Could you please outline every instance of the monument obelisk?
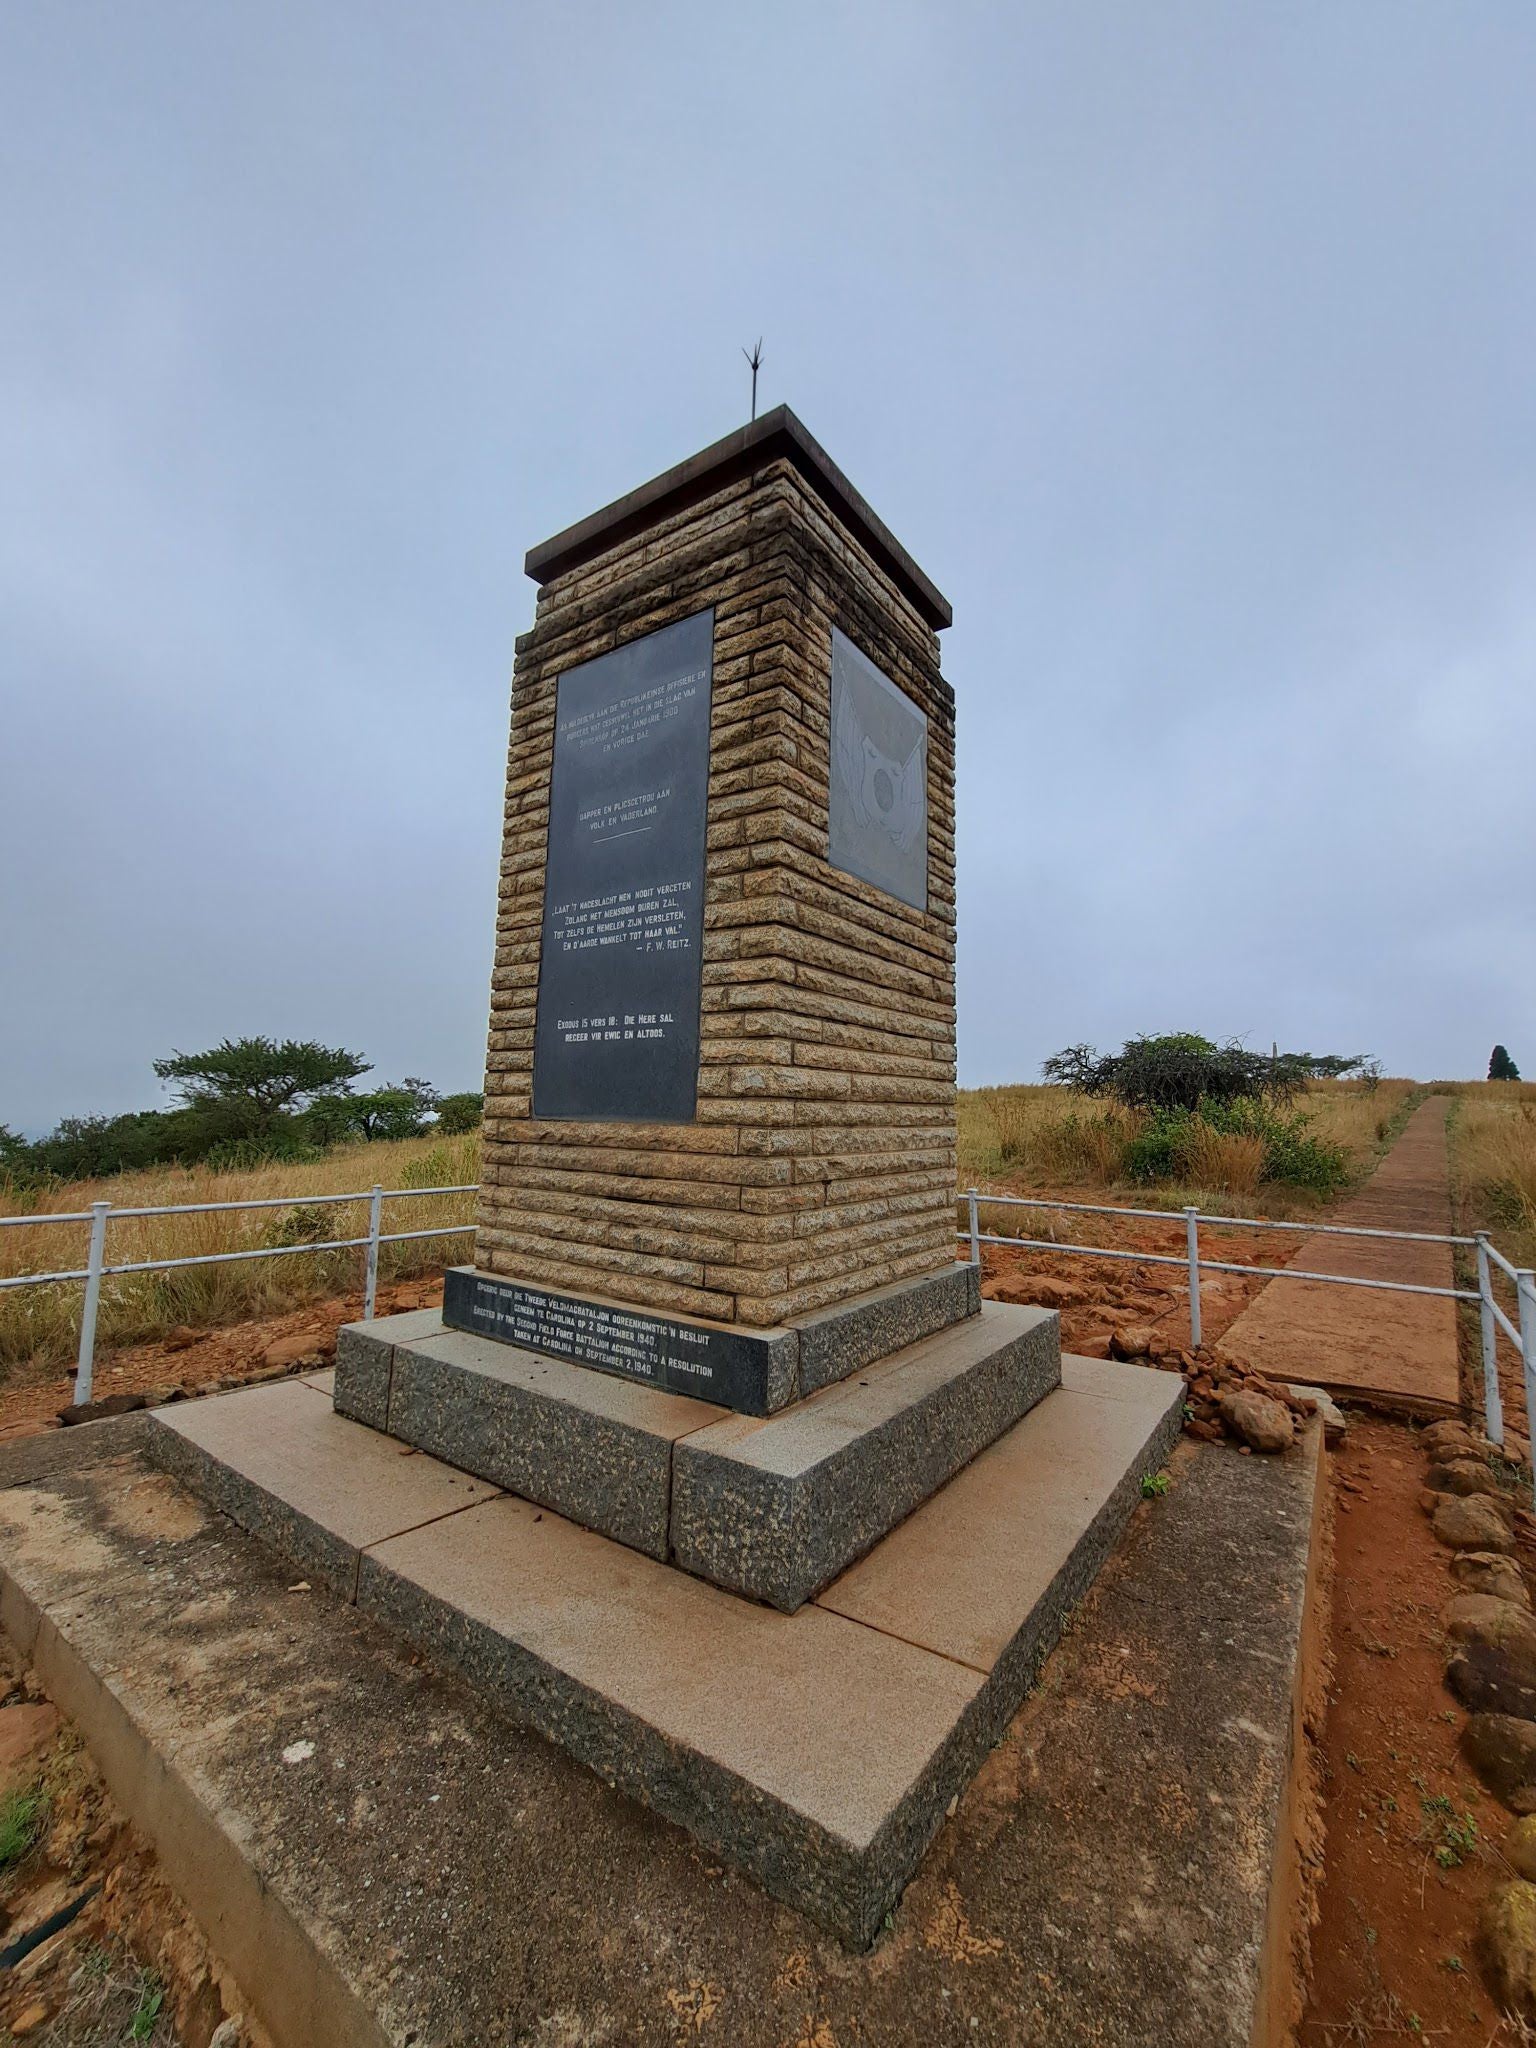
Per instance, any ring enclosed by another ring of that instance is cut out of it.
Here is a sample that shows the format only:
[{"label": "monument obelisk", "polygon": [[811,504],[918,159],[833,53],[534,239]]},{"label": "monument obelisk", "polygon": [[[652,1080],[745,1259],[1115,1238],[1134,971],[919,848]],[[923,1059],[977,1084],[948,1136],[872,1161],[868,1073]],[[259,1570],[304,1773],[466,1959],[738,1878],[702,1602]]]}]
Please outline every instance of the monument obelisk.
[{"label": "monument obelisk", "polygon": [[[782,407],[528,553],[526,569],[540,587],[535,626],[517,642],[475,1265],[449,1276],[447,1321],[759,1414],[944,1322],[969,1308],[954,1262],[954,700],[939,670],[937,635],[950,606],[793,415]],[[895,1286],[864,1319],[872,1335],[803,1368],[797,1325]]]},{"label": "monument obelisk", "polygon": [[[517,648],[474,1263],[446,1274],[444,1307],[355,1323],[339,1332],[332,1405],[295,1385],[278,1416],[238,1395],[156,1417],[157,1456],[370,1614],[857,1946],[871,1941],[945,1812],[1002,1730],[1180,1425],[1182,1379],[1081,1359],[1065,1385],[1055,1313],[980,1299],[978,1267],[955,1260],[953,698],[937,662],[947,603],[795,418],[781,408],[531,551],[538,614]],[[402,1498],[398,1442],[423,1453]]]}]

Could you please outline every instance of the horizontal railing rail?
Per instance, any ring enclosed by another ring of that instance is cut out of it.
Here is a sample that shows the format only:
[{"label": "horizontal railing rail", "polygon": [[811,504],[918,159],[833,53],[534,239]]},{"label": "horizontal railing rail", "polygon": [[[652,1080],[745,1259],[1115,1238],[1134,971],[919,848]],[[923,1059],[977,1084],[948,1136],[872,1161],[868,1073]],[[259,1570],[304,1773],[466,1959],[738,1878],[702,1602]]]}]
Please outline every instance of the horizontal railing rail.
[{"label": "horizontal railing rail", "polygon": [[[376,1307],[379,1248],[384,1245],[468,1234],[475,1228],[472,1222],[393,1232],[381,1230],[384,1202],[477,1194],[479,1184],[457,1184],[443,1187],[387,1189],[381,1186],[344,1193],[255,1198],[198,1203],[118,1207],[103,1200],[80,1212],[48,1212],[0,1217],[0,1224],[37,1227],[84,1223],[90,1226],[86,1265],[80,1268],[0,1277],[0,1290],[83,1281],[84,1291],[74,1385],[74,1402],[81,1406],[92,1398],[96,1336],[102,1279],[248,1261],[360,1249],[364,1252],[364,1319],[372,1319]],[[366,1235],[285,1245],[260,1246],[220,1252],[111,1263],[105,1256],[107,1222],[175,1216],[342,1205],[368,1203],[369,1221]]]},{"label": "horizontal railing rail", "polygon": [[[1518,1351],[1522,1362],[1528,1434],[1536,1441],[1536,1271],[1517,1267],[1494,1246],[1488,1235],[1394,1231],[1378,1227],[1217,1215],[1190,1205],[1178,1211],[999,1194],[971,1188],[956,1195],[967,1207],[967,1228],[956,1233],[979,1267],[983,1245],[1183,1268],[1189,1275],[1191,1345],[1202,1345],[1201,1273],[1211,1272],[1447,1298],[1479,1305],[1484,1422],[1489,1439],[1502,1447],[1504,1430],[1497,1366],[1500,1334]],[[473,1222],[387,1232],[382,1227],[384,1202],[477,1194],[478,1183],[437,1187],[357,1190],[343,1193],[253,1198],[200,1203],[121,1206],[98,1200],[85,1210],[0,1216],[0,1227],[89,1225],[87,1261],[83,1267],[0,1277],[0,1290],[84,1282],[74,1393],[77,1404],[91,1399],[101,1282],[111,1278],[253,1260],[362,1249],[364,1317],[371,1320],[376,1307],[379,1251],[385,1245],[466,1235]],[[1328,1236],[1442,1245],[1475,1254],[1478,1285],[1467,1288],[1218,1260],[1201,1254],[1201,1228],[1274,1230],[1302,1236]],[[184,1215],[348,1205],[368,1204],[367,1233],[313,1242],[111,1263],[105,1255],[108,1222]],[[1178,1255],[981,1231],[981,1204],[1067,1214],[1115,1216],[1184,1226],[1185,1249]],[[1516,1318],[1509,1315],[1495,1294],[1495,1274],[1515,1288]]]},{"label": "horizontal railing rail", "polygon": [[[1521,1358],[1528,1439],[1536,1444],[1536,1271],[1516,1267],[1493,1245],[1486,1232],[1466,1234],[1401,1231],[1298,1220],[1234,1217],[1203,1212],[1192,1204],[1178,1211],[1083,1203],[993,1193],[973,1188],[958,1192],[955,1200],[967,1206],[967,1228],[957,1231],[957,1240],[969,1243],[971,1263],[980,1265],[983,1244],[1182,1268],[1188,1272],[1192,1348],[1202,1346],[1201,1275],[1207,1272],[1369,1289],[1476,1303],[1479,1309],[1484,1427],[1490,1441],[1504,1445],[1503,1407],[1498,1378],[1498,1336],[1503,1334]],[[1439,1245],[1474,1252],[1478,1285],[1474,1288],[1320,1272],[1306,1268],[1251,1265],[1202,1256],[1199,1234],[1202,1227],[1276,1230],[1302,1236],[1328,1236]],[[1110,1215],[1184,1225],[1185,1251],[1180,1255],[1004,1235],[980,1229],[982,1204],[1081,1215]],[[1518,1323],[1507,1314],[1493,1291],[1495,1271],[1515,1285]],[[1533,1457],[1533,1498],[1536,1502],[1536,1461]]]}]

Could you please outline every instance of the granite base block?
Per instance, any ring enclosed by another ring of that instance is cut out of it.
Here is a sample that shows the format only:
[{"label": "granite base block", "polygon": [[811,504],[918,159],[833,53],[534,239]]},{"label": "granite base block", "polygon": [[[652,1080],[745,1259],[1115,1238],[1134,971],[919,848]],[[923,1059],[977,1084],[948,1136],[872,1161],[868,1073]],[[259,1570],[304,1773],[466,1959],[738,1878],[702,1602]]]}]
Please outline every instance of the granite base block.
[{"label": "granite base block", "polygon": [[656,1558],[668,1554],[673,1447],[677,1439],[720,1420],[728,1411],[679,1395],[671,1395],[460,1331],[445,1331],[438,1320],[435,1333],[395,1346],[388,1414],[388,1432],[408,1444]]},{"label": "granite base block", "polygon": [[[950,1794],[924,1782],[936,1775],[931,1765],[914,1788],[915,1803],[902,1806],[901,1826],[881,1828],[872,1842],[852,1842],[796,1802],[794,1784],[756,1782],[692,1731],[686,1741],[586,1675],[572,1672],[502,1625],[492,1612],[475,1612],[451,1583],[436,1583],[430,1560],[404,1557],[402,1571],[372,1554],[362,1561],[358,1606],[440,1665],[458,1671],[513,1720],[552,1741],[619,1791],[646,1804],[856,1949],[869,1946],[937,1823]],[[864,1686],[872,1674],[852,1675],[837,1653],[850,1645],[829,1641],[809,1672],[796,1660],[769,1655],[754,1674],[763,1682],[755,1710],[773,1713],[775,1681]],[[678,1701],[689,1691],[689,1666],[711,1651],[707,1624],[694,1643],[664,1638],[679,1666]],[[973,1674],[942,1674],[944,1717],[962,1716],[975,1691]],[[909,1705],[901,1662],[892,1659],[878,1682]]]},{"label": "granite base block", "polygon": [[1052,1311],[987,1303],[976,1317],[926,1338],[772,1418],[727,1417],[680,1440],[673,1453],[671,1547],[677,1564],[717,1584],[792,1612],[879,1540],[1061,1383],[1059,1317]]},{"label": "granite base block", "polygon": [[333,1401],[338,1414],[381,1431],[386,1428],[395,1347],[440,1333],[443,1324],[439,1310],[425,1309],[343,1326],[338,1333]]},{"label": "granite base block", "polygon": [[797,1319],[792,1326],[799,1338],[797,1392],[802,1399],[899,1350],[977,1315],[981,1307],[979,1268],[960,1263],[917,1279],[894,1283],[827,1310]]}]

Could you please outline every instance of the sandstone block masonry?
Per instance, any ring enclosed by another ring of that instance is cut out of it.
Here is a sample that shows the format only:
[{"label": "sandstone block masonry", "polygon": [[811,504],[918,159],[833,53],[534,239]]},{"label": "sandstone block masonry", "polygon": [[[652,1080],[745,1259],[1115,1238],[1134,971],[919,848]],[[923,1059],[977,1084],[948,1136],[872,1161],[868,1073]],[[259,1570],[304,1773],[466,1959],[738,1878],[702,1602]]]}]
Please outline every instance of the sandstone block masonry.
[{"label": "sandstone block masonry", "polygon": [[[629,518],[609,517],[594,546],[534,550],[529,572],[543,577],[533,629],[517,641],[486,1087],[483,1181],[475,1258],[480,1270],[539,1285],[748,1326],[770,1326],[890,1282],[945,1267],[955,1257],[954,698],[940,672],[936,629],[949,611],[792,417],[780,412],[674,472],[688,488],[647,487]],[[690,1124],[535,1120],[531,1094],[557,680],[564,671],[709,606],[715,616],[697,1118]],[[828,863],[832,629],[838,628],[927,715],[927,907],[919,911]]]}]

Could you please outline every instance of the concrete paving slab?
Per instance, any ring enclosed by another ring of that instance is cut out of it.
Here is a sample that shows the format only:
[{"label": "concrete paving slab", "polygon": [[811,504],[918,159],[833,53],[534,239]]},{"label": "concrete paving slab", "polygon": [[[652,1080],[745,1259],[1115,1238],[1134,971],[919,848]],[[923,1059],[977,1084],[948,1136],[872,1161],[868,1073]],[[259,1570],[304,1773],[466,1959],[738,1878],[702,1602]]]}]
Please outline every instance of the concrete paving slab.
[{"label": "concrete paving slab", "polygon": [[404,1454],[393,1441],[339,1416],[302,1383],[288,1380],[152,1410],[148,1445],[157,1462],[186,1481],[249,1533],[264,1538],[350,1598],[355,1594],[358,1553],[368,1545],[488,1499],[497,1489],[429,1459]]},{"label": "concrete paving slab", "polygon": [[482,1687],[519,1722],[534,1727],[622,1789],[647,1802],[858,1947],[871,1939],[951,1797],[978,1761],[965,1744],[966,1710],[981,1687],[976,1673],[810,1606],[793,1617],[744,1601],[506,1495],[462,1517],[382,1544],[363,1557],[358,1605]]},{"label": "concrete paving slab", "polygon": [[455,1466],[659,1559],[668,1554],[674,1442],[719,1421],[728,1410],[489,1339],[439,1328],[434,1334],[395,1344],[388,1411],[388,1433]]},{"label": "concrete paving slab", "polygon": [[1141,1476],[1162,1466],[1182,1426],[1183,1377],[1126,1364],[1070,1358],[1063,1361],[1063,1385],[817,1598],[819,1605],[991,1675],[1036,1613],[1051,1613],[1059,1621],[1092,1580],[1139,1495]]},{"label": "concrete paving slab", "polygon": [[147,1837],[279,2048],[462,2048],[467,2041],[670,2048],[684,2035],[756,2048],[819,2040],[893,2047],[1279,2048],[1291,1883],[1299,1701],[1320,1445],[1261,1461],[1215,1445],[1176,1453],[1171,1493],[1142,1507],[1027,1704],[937,1837],[873,1952],[861,1957],[533,1733],[513,1727],[480,1693],[325,1591],[292,1593],[293,1570],[144,1461],[145,1416],[134,1415],[0,1448],[0,1622],[84,1736],[119,1802]]},{"label": "concrete paving slab", "polygon": [[907,1347],[772,1418],[730,1416],[679,1441],[673,1455],[671,1542],[675,1562],[715,1583],[791,1612],[888,1532],[1060,1383],[1059,1318],[1051,1311],[987,1303],[977,1315]]}]

